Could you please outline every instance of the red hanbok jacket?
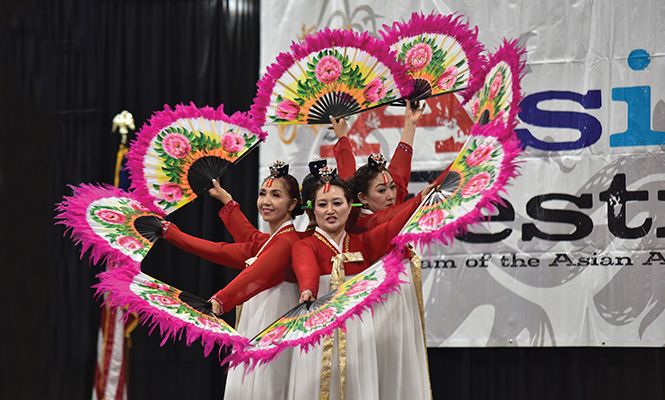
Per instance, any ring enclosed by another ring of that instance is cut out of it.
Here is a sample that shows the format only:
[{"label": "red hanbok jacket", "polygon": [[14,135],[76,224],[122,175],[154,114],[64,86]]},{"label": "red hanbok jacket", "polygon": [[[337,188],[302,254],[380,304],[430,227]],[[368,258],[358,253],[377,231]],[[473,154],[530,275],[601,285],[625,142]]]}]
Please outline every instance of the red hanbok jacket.
[{"label": "red hanbok jacket", "polygon": [[[395,205],[391,206],[386,209],[372,213],[364,213],[354,209],[347,222],[346,228],[348,232],[358,234],[372,229],[394,218],[403,210],[414,206],[408,202],[419,201],[420,193],[405,202],[405,198],[408,194],[408,184],[410,180],[411,166],[413,151],[412,147],[401,141],[396,149],[388,169],[396,184],[397,190]],[[342,179],[346,180],[353,176],[356,170],[355,157],[348,138],[344,137],[338,141],[334,148],[334,152],[339,175]],[[440,185],[449,170],[452,163],[433,181]]]},{"label": "red hanbok jacket", "polygon": [[[348,234],[342,239],[341,252],[362,252],[364,261],[344,264],[346,275],[358,274],[366,269],[388,252],[392,246],[391,241],[399,232],[420,203],[420,201],[413,201],[392,219],[376,228],[360,234]],[[313,235],[294,244],[292,251],[292,267],[297,277],[301,292],[308,289],[316,295],[319,290],[319,279],[321,275],[331,274],[333,264],[332,258],[340,252],[332,242],[317,228]]]},{"label": "red hanbok jacket", "polygon": [[[191,236],[179,230],[175,225],[171,224],[164,234],[165,239],[182,249],[212,262],[243,271],[225,287],[214,295],[222,302],[224,311],[228,311],[238,305],[243,303],[262,291],[275,286],[283,281],[296,282],[295,275],[291,268],[292,245],[301,239],[291,223],[282,227],[270,238],[269,234],[254,235],[256,239],[237,243],[213,242]],[[253,257],[257,258],[250,264],[245,263]]]},{"label": "red hanbok jacket", "polygon": [[[262,232],[255,228],[247,219],[240,209],[238,203],[234,201],[230,201],[219,211],[219,215],[229,232],[237,243],[244,242],[262,240],[266,240],[270,235],[267,233]],[[309,229],[302,232],[296,231],[300,238],[302,238],[312,235],[313,229]]]}]

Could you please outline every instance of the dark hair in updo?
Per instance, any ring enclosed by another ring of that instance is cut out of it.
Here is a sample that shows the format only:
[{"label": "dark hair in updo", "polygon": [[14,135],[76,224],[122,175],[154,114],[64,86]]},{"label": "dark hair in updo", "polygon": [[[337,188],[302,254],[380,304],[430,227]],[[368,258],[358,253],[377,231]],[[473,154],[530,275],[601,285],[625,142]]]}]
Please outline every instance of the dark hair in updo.
[{"label": "dark hair in updo", "polygon": [[[304,210],[300,206],[300,202],[301,202],[299,186],[297,179],[289,174],[287,174],[280,177],[273,179],[281,179],[285,185],[288,197],[292,199],[296,199],[297,203],[295,207],[291,212],[291,218],[295,218],[299,215],[303,214]],[[269,176],[263,180],[262,185],[271,177]]]},{"label": "dark hair in updo", "polygon": [[[348,180],[348,184],[353,196],[354,201],[359,202],[361,201],[358,198],[358,193],[363,193],[367,195],[369,191],[369,186],[372,181],[382,172],[368,164],[366,164],[361,167],[357,169],[353,176]],[[390,172],[387,168],[383,171],[390,173]]]}]

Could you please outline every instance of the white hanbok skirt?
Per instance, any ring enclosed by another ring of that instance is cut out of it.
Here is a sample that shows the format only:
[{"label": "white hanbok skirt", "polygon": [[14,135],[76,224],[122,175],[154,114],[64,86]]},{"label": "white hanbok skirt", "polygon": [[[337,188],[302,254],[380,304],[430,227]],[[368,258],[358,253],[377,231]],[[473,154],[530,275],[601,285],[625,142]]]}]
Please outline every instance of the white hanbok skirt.
[{"label": "white hanbok skirt", "polygon": [[[231,370],[227,373],[224,400],[255,400],[274,399],[278,400],[287,399],[292,349],[285,349],[277,358],[264,366],[258,367],[243,377],[244,368],[240,367]],[[261,292],[243,304],[243,308],[237,332],[248,338],[252,338],[298,304],[299,298],[299,287],[297,283],[283,282],[274,287]]]},{"label": "white hanbok skirt", "polygon": [[380,398],[384,400],[399,399],[431,399],[431,394],[428,365],[419,307],[410,266],[406,259],[406,276],[401,275],[402,280],[407,282],[400,285],[399,293],[392,293],[387,296],[382,304],[375,304],[373,321],[376,335],[375,339],[377,347],[379,386]]},{"label": "white hanbok skirt", "polygon": [[[346,322],[346,399],[379,400],[378,371],[374,328],[369,313],[363,313],[364,322],[357,317]],[[318,399],[321,369],[322,345],[327,338],[323,338],[319,344],[311,348],[308,353],[301,352],[298,347],[294,349],[290,371],[288,399],[296,400],[311,399]],[[337,338],[335,334],[335,342],[333,354],[330,394],[330,400],[341,398],[341,388]],[[329,289],[331,275],[322,275],[319,281],[319,297],[329,293]],[[347,280],[353,276],[346,276]]]},{"label": "white hanbok skirt", "polygon": [[[374,306],[374,316],[368,311],[346,322],[346,398],[367,400],[430,399],[430,385],[426,353],[418,304],[409,266],[407,264],[407,276],[401,278],[409,283],[400,285],[400,293],[390,293],[383,303]],[[318,399],[321,367],[322,346],[321,343],[313,348],[306,354],[300,352],[298,348],[294,349],[290,372],[288,400]],[[333,353],[333,365],[330,392],[330,399],[341,399],[340,378],[337,337]],[[328,292],[321,289],[329,287],[330,274],[320,278],[320,296]],[[347,280],[354,276],[346,276]]]}]

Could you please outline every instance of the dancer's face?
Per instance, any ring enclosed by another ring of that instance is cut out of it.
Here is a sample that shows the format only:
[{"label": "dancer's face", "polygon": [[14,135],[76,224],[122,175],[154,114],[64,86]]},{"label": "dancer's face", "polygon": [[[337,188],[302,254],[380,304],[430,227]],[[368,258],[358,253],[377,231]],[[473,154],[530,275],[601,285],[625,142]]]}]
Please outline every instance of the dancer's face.
[{"label": "dancer's face", "polygon": [[359,192],[358,194],[358,198],[363,205],[372,212],[383,210],[395,204],[396,194],[396,185],[392,177],[389,173],[386,173],[388,183],[384,183],[384,175],[380,172],[370,183],[368,187],[367,193]]},{"label": "dancer's face", "polygon": [[261,187],[257,201],[257,207],[263,220],[269,223],[271,222],[278,223],[291,218],[290,213],[296,205],[298,200],[289,197],[286,186],[282,178],[275,178],[270,187],[266,186],[267,180]]},{"label": "dancer's face", "polygon": [[345,196],[343,189],[335,185],[331,185],[328,193],[323,193],[324,188],[320,188],[316,193],[314,205],[314,213],[318,227],[330,234],[340,233],[344,229],[350,213],[351,207]]}]

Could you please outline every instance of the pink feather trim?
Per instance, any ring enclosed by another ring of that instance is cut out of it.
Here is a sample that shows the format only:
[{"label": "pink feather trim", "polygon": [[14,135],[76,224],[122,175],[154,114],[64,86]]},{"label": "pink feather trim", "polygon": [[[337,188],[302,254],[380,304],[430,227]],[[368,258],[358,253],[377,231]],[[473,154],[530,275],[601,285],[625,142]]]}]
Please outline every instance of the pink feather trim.
[{"label": "pink feather trim", "polygon": [[110,185],[81,184],[80,187],[69,186],[73,191],[73,197],[64,197],[62,202],[57,204],[56,210],[60,213],[55,217],[61,221],[55,222],[66,226],[65,234],[69,231],[74,243],[82,245],[81,258],[87,251],[91,249],[90,260],[95,264],[100,262],[121,264],[134,261],[129,257],[110,245],[108,241],[99,236],[90,226],[87,219],[87,210],[92,202],[113,197],[118,198],[122,197],[134,200],[156,214],[163,216],[163,212],[154,205],[142,203],[135,194]]},{"label": "pink feather trim", "polygon": [[293,42],[289,53],[280,53],[275,62],[267,67],[267,71],[257,84],[258,90],[250,111],[257,123],[264,124],[266,120],[267,107],[277,80],[297,61],[304,59],[311,54],[331,47],[343,47],[356,48],[370,54],[389,69],[394,78],[400,97],[405,98],[413,92],[413,81],[408,77],[406,67],[397,62],[397,53],[393,51],[382,41],[371,36],[367,32],[359,33],[347,30],[326,28],[316,33],[308,36],[303,42]]},{"label": "pink feather trim", "polygon": [[500,171],[493,186],[481,192],[483,198],[475,205],[473,210],[455,221],[431,232],[413,233],[405,233],[394,238],[392,243],[401,246],[410,243],[418,243],[422,247],[437,242],[447,245],[452,244],[455,236],[465,233],[471,225],[478,224],[482,217],[482,210],[487,209],[494,213],[495,207],[490,203],[495,202],[501,203],[500,193],[505,191],[505,187],[509,180],[519,175],[517,169],[517,163],[516,159],[522,150],[521,143],[512,129],[512,122],[506,124],[498,119],[487,125],[481,126],[477,124],[472,127],[470,136],[487,136],[495,137],[501,143],[504,155]]},{"label": "pink feather trim", "polygon": [[527,51],[522,47],[520,47],[517,40],[510,41],[504,38],[501,45],[498,50],[491,54],[486,69],[486,74],[500,62],[508,64],[511,70],[512,78],[512,87],[513,97],[511,103],[509,121],[511,121],[511,131],[517,124],[517,114],[521,111],[519,104],[523,98],[523,94],[521,90],[521,80],[524,74],[525,62],[523,59]]},{"label": "pink feather trim", "polygon": [[345,320],[357,317],[362,319],[361,314],[368,310],[373,313],[373,307],[377,304],[382,303],[388,294],[399,291],[399,287],[404,281],[400,279],[400,274],[404,274],[405,268],[402,262],[403,250],[395,248],[392,252],[385,256],[383,261],[386,272],[386,277],[374,290],[355,307],[337,318],[329,325],[306,337],[278,343],[269,348],[262,348],[250,345],[236,349],[226,357],[223,363],[228,362],[231,369],[244,364],[245,374],[252,371],[257,367],[263,365],[278,357],[285,348],[299,346],[302,352],[307,352],[319,343],[325,336],[333,333],[334,329],[339,328],[346,331]]},{"label": "pink feather trim", "polygon": [[197,119],[202,117],[209,120],[226,122],[247,129],[255,135],[263,142],[268,135],[262,128],[263,124],[257,124],[255,119],[243,112],[236,112],[230,116],[225,115],[223,103],[215,109],[208,106],[199,109],[192,101],[189,105],[180,104],[175,106],[175,110],[168,105],[164,105],[164,110],[155,112],[148,122],[144,124],[131,144],[127,157],[127,165],[131,179],[131,186],[143,204],[152,204],[160,200],[149,193],[146,180],[143,174],[143,159],[150,146],[151,142],[160,131],[180,119],[190,118]]},{"label": "pink feather trim", "polygon": [[463,16],[452,14],[444,16],[433,12],[429,15],[425,15],[421,12],[412,14],[411,19],[407,22],[394,22],[392,26],[384,25],[383,30],[379,32],[385,42],[391,47],[402,39],[423,34],[444,34],[454,38],[460,45],[465,53],[469,63],[470,78],[467,89],[460,93],[463,97],[465,104],[482,86],[485,77],[487,58],[482,54],[485,50],[484,46],[477,40],[478,27],[470,28],[468,21],[462,21]]},{"label": "pink feather trim", "polygon": [[95,286],[97,297],[109,293],[105,302],[114,307],[127,307],[128,311],[138,314],[141,323],[151,327],[150,334],[158,327],[162,338],[162,346],[170,339],[176,340],[181,339],[184,332],[186,344],[189,346],[197,340],[201,340],[206,358],[215,346],[228,347],[240,348],[246,346],[248,340],[239,334],[216,333],[205,330],[186,322],[152,306],[130,289],[130,285],[137,274],[137,266],[112,269],[97,275],[101,282]]}]

